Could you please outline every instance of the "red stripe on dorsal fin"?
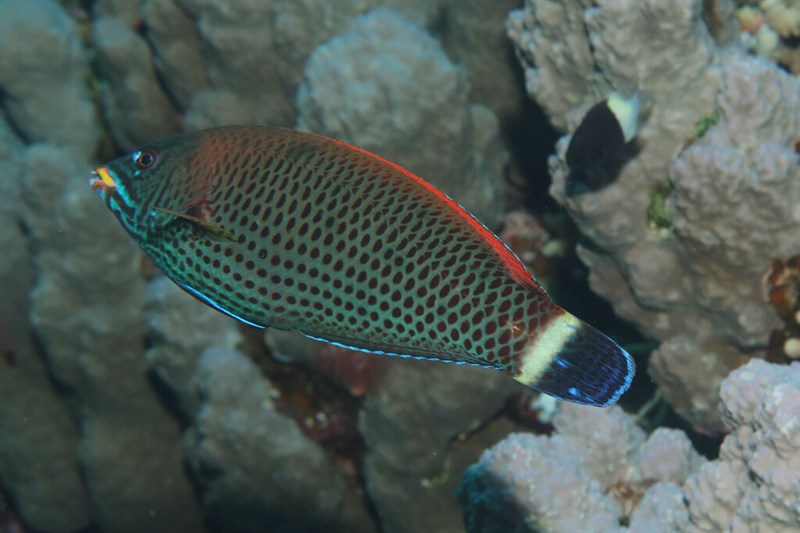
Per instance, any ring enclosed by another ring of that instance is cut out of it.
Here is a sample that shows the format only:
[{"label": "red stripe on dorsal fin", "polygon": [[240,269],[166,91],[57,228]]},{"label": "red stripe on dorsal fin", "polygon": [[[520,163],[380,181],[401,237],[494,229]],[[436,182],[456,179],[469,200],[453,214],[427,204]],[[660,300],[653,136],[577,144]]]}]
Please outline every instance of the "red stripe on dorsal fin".
[{"label": "red stripe on dorsal fin", "polygon": [[546,294],[522,262],[506,244],[468,211],[446,194],[421,178],[398,165],[363,148],[335,139],[314,133],[302,131],[298,133],[320,138],[365,155],[391,167],[424,187],[452,209],[474,229],[481,237],[496,252],[508,269],[512,279],[529,286],[540,292]]}]

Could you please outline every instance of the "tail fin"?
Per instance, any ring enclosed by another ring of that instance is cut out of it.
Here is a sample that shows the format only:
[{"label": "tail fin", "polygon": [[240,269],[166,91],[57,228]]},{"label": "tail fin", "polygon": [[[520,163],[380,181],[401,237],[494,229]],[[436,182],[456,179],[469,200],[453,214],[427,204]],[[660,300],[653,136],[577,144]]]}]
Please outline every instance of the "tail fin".
[{"label": "tail fin", "polygon": [[531,339],[529,345],[520,356],[519,372],[514,377],[517,381],[561,400],[604,407],[611,405],[629,388],[635,372],[635,365],[630,355],[613,341],[589,325],[566,312],[550,320],[539,335]]}]

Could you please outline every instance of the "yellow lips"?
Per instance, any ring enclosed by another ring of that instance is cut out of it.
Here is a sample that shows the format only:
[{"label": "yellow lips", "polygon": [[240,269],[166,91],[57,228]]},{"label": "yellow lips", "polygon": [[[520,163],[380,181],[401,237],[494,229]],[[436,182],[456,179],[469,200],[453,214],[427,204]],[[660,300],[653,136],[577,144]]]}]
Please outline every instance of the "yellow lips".
[{"label": "yellow lips", "polygon": [[90,184],[93,190],[100,190],[115,189],[117,185],[106,167],[99,167],[92,173],[94,174],[90,182]]}]

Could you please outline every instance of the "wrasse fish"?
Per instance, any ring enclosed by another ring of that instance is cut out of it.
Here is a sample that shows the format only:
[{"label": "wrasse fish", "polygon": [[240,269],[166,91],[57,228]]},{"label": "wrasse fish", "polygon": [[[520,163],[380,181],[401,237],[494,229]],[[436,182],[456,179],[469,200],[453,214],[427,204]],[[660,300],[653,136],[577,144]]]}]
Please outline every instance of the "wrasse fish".
[{"label": "wrasse fish", "polygon": [[363,149],[319,135],[297,131],[254,127],[226,127],[168,138],[142,148],[95,170],[90,184],[138,244],[173,281],[201,301],[252,326],[294,329],[312,338],[363,351],[473,365],[501,370],[525,385],[564,400],[601,406],[612,405],[629,386],[635,371],[632,359],[621,347],[596,330],[555,305],[511,250],[467,211],[436,188],[402,168]]}]

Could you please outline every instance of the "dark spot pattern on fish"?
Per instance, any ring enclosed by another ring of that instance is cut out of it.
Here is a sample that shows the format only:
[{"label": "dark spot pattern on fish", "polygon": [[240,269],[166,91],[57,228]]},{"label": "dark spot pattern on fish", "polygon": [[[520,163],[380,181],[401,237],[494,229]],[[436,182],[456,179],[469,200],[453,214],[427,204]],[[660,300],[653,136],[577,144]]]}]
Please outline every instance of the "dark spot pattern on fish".
[{"label": "dark spot pattern on fish", "polygon": [[[152,205],[126,205],[137,214],[119,219],[154,262],[176,283],[206,304],[254,326],[296,329],[310,337],[371,352],[498,368],[521,382],[568,400],[599,405],[612,404],[630,384],[634,366],[627,353],[601,334],[587,336],[588,327],[551,302],[516,256],[489,230],[439,190],[396,165],[362,149],[317,135],[289,130],[252,127],[229,127],[200,132],[153,143],[159,150],[158,162],[145,172],[134,173],[128,156],[100,168],[119,183],[119,189],[136,191],[128,196],[111,187],[92,186],[107,198],[116,195],[121,203],[134,197],[158,199],[160,209],[180,213],[191,205],[196,209],[182,217],[185,223],[154,224]],[[235,242],[214,237],[213,227],[237,237]],[[598,346],[572,340],[590,337]],[[559,366],[557,361],[569,361],[568,367]]]}]

